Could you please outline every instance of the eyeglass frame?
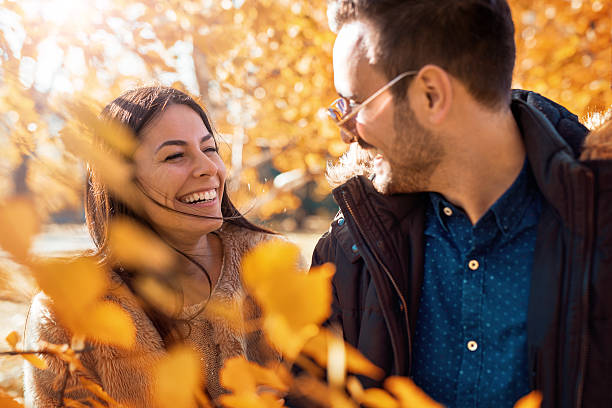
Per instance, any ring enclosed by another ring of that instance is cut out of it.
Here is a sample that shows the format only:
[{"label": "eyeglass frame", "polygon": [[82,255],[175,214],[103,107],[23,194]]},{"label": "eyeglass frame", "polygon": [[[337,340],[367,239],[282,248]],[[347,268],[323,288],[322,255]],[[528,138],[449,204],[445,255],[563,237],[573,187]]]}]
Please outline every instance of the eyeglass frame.
[{"label": "eyeglass frame", "polygon": [[343,131],[350,133],[353,138],[353,142],[357,140],[357,135],[352,134],[353,132],[348,129],[343,128],[343,125],[356,116],[362,108],[363,108],[377,97],[402,79],[409,76],[418,74],[421,70],[413,70],[409,71],[406,71],[398,75],[371,95],[363,102],[355,107],[338,121],[335,116],[332,116],[332,110],[331,106],[335,105],[340,100],[345,100],[347,103],[347,107],[349,107],[348,99],[344,97],[337,98],[328,108],[328,114],[337,126]]}]

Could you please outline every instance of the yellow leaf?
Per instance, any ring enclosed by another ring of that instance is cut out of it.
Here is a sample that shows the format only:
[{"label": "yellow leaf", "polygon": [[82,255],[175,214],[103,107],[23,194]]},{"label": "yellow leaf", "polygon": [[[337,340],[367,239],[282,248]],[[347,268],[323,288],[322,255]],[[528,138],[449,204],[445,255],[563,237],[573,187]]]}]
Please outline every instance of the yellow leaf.
[{"label": "yellow leaf", "polygon": [[22,196],[18,196],[9,199],[0,205],[0,246],[12,255],[19,262],[26,262],[31,245],[33,237],[39,233],[41,220],[36,210],[35,204],[32,199]]},{"label": "yellow leaf", "polygon": [[335,269],[330,263],[313,269],[308,274],[298,270],[299,250],[296,246],[283,241],[278,240],[264,243],[260,245],[244,257],[242,265],[243,269],[242,277],[246,287],[261,306],[264,317],[264,327],[269,338],[290,360],[295,359],[303,343],[310,337],[317,333],[317,327],[330,315],[331,291],[331,279]]},{"label": "yellow leaf", "polygon": [[196,394],[198,389],[203,386],[202,371],[200,365],[200,357],[197,352],[184,345],[173,347],[163,359],[159,361],[154,370],[155,396],[158,407],[187,408],[192,408],[196,406]]},{"label": "yellow leaf", "polygon": [[39,369],[44,370],[48,368],[46,361],[42,359],[35,355],[29,354],[22,354],[21,357],[25,360],[27,361],[35,367]]},{"label": "yellow leaf", "polygon": [[541,406],[542,398],[542,394],[537,391],[533,391],[519,399],[513,408],[538,408]]},{"label": "yellow leaf", "polygon": [[[344,347],[346,355],[346,362],[347,370],[352,373],[365,375],[375,379],[381,379],[384,375],[384,371],[373,364],[356,349],[348,344],[345,344]],[[314,359],[318,364],[324,367],[328,365],[328,346],[330,337],[336,337],[333,333],[322,329],[317,335],[313,337],[304,345],[303,352]]]},{"label": "yellow leaf", "polygon": [[70,261],[49,260],[38,263],[32,268],[34,277],[42,291],[46,293],[53,301],[55,311],[68,317],[74,314],[80,314],[80,310],[88,307],[103,296],[108,286],[108,273],[92,258],[81,257]]},{"label": "yellow leaf", "polygon": [[104,270],[93,258],[81,257],[70,261],[49,260],[37,264],[32,268],[34,276],[39,286],[52,300],[52,307],[58,318],[74,335],[82,335],[106,344],[111,344],[123,347],[131,347],[135,340],[135,329],[130,317],[121,307],[116,304],[102,301],[102,296],[107,292],[109,285],[108,271]]},{"label": "yellow leaf", "polygon": [[88,338],[106,344],[110,344],[126,348],[130,348],[135,344],[136,330],[132,320],[129,314],[117,304],[110,302],[99,302],[91,307],[84,313],[84,317],[74,329],[75,334],[83,334]]},{"label": "yellow leaf", "polygon": [[384,383],[385,388],[393,394],[394,394],[403,408],[443,408],[443,406],[432,399],[421,389],[417,386],[409,378],[393,376],[386,379]]},{"label": "yellow leaf", "polygon": [[101,182],[120,198],[125,202],[130,202],[133,206],[138,193],[132,181],[133,171],[133,167],[126,159],[115,153],[104,150],[99,146],[93,143],[91,139],[86,136],[80,126],[74,126],[66,125],[61,132],[61,136],[67,150],[88,163],[95,172],[96,176],[100,178]]},{"label": "yellow leaf", "polygon": [[289,387],[287,380],[288,373],[285,373],[285,378],[282,378],[282,370],[280,365],[277,370],[261,366],[255,363],[248,361],[243,357],[235,357],[226,361],[220,373],[220,381],[222,386],[230,391],[239,392],[255,392],[258,386],[262,385],[271,387],[277,390],[285,392],[288,391]]},{"label": "yellow leaf", "polygon": [[11,349],[15,350],[17,346],[17,344],[20,338],[19,334],[15,331],[13,331],[9,333],[6,338],[6,342],[10,345]]},{"label": "yellow leaf", "polygon": [[16,401],[13,397],[6,393],[2,390],[0,390],[0,407],[5,408],[23,408],[24,406]]},{"label": "yellow leaf", "polygon": [[138,144],[132,132],[129,128],[114,120],[103,120],[98,117],[98,107],[93,103],[68,103],[67,106],[71,116],[77,120],[85,127],[91,131],[95,137],[106,142],[106,144],[129,158],[136,149]]},{"label": "yellow leaf", "polygon": [[[34,366],[44,371],[47,367],[47,363],[43,360],[35,355],[31,354],[21,354],[20,356]],[[17,332],[13,331],[6,337],[6,341],[10,346],[13,351],[19,351],[17,348],[17,343],[19,342],[20,338]]]},{"label": "yellow leaf", "polygon": [[147,270],[162,272],[166,272],[170,271],[175,259],[174,254],[167,245],[157,236],[151,231],[136,223],[125,218],[112,221],[109,230],[109,238],[111,250],[113,254],[121,264],[128,268],[144,268]]},{"label": "yellow leaf", "polygon": [[181,309],[182,305],[175,291],[160,282],[159,280],[152,276],[144,276],[136,278],[134,284],[139,294],[140,294],[150,303],[167,316],[174,316]]}]

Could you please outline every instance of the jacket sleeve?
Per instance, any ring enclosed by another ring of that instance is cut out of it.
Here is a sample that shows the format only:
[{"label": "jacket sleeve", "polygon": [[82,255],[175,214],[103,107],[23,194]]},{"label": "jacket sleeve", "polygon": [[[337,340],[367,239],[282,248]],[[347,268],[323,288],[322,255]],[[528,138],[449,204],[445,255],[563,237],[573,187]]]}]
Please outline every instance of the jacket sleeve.
[{"label": "jacket sleeve", "polygon": [[[47,364],[47,369],[43,370],[36,368],[28,362],[24,362],[24,398],[26,407],[46,408],[60,406],[60,392],[64,380],[66,380],[63,397],[81,401],[94,397],[88,391],[79,385],[79,381],[75,374],[69,372],[67,363],[63,361],[56,356],[48,354],[39,355]],[[70,344],[70,336],[61,326],[57,324],[56,319],[50,307],[50,299],[40,292],[33,300],[30,309],[25,331],[24,346],[25,350],[35,350],[40,349],[39,341],[55,344]]]}]

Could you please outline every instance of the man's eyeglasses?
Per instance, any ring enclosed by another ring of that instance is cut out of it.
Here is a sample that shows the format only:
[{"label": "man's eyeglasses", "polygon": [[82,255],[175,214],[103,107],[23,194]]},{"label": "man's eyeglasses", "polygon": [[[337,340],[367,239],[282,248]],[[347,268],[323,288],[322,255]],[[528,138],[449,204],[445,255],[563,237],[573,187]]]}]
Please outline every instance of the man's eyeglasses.
[{"label": "man's eyeglasses", "polygon": [[419,70],[416,70],[403,72],[394,78],[370,96],[361,104],[351,106],[351,104],[347,98],[341,97],[335,100],[328,108],[328,114],[333,121],[340,127],[341,131],[351,137],[350,141],[354,142],[358,140],[355,118],[359,111],[381,94],[405,77],[418,74]]}]

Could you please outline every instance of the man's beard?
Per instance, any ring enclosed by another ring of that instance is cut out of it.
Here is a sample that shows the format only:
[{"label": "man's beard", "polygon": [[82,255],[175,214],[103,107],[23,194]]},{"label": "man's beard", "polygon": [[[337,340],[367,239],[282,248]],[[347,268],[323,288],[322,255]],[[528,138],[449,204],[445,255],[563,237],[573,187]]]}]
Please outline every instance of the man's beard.
[{"label": "man's beard", "polygon": [[394,125],[396,137],[391,146],[391,151],[385,152],[384,161],[377,166],[376,173],[373,183],[376,189],[383,194],[407,193],[428,191],[432,174],[441,161],[445,153],[443,146],[438,135],[424,128],[417,120],[406,99],[397,105],[394,114]]}]

